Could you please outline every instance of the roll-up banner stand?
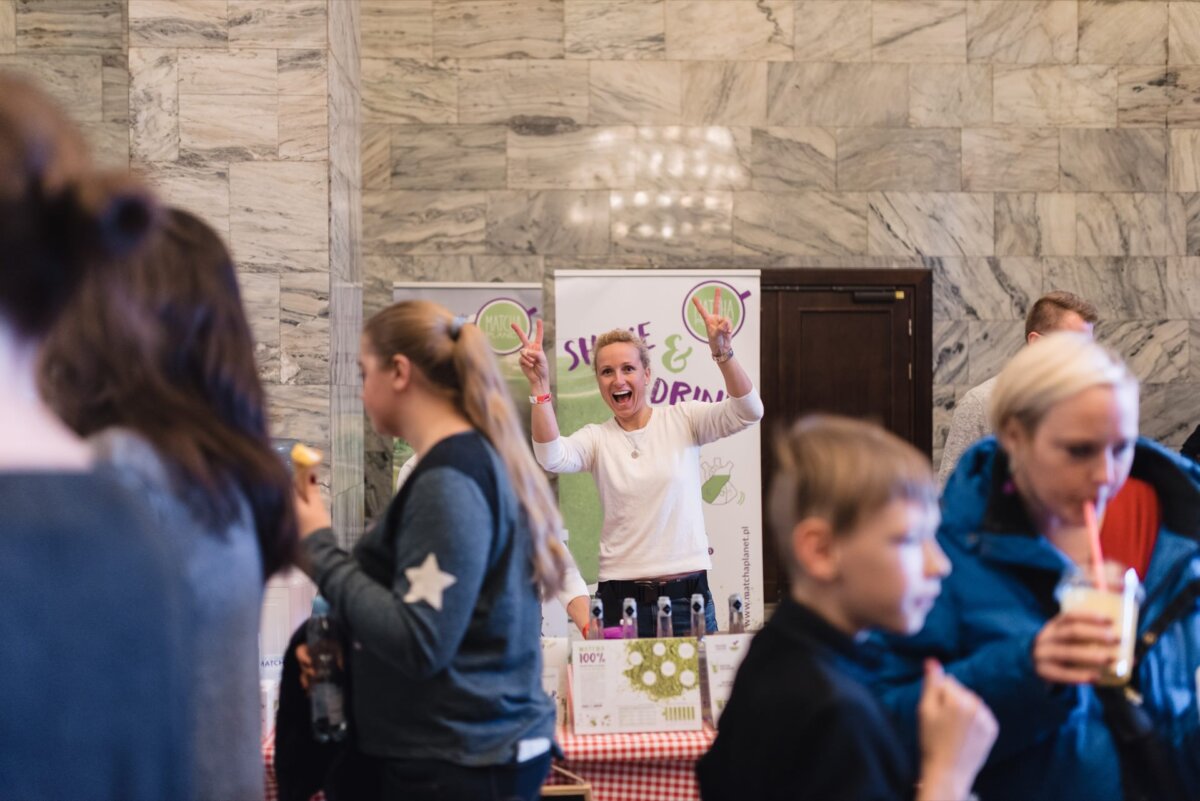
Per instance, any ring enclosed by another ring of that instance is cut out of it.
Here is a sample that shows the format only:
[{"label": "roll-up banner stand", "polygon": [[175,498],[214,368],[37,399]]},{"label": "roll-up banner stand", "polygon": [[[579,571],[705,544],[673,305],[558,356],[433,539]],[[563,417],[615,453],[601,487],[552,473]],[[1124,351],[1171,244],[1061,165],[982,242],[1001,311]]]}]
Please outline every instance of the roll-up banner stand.
[{"label": "roll-up banner stand", "polygon": [[[758,270],[596,270],[555,272],[555,310],[556,410],[560,431],[566,436],[587,424],[603,422],[613,414],[599,394],[592,366],[594,337],[613,328],[627,328],[646,340],[651,353],[651,405],[670,405],[691,401],[714,402],[726,397],[723,376],[711,358],[703,321],[691,303],[695,295],[711,310],[715,289],[721,289],[722,314],[732,320],[737,357],[757,388],[760,383],[760,278]],[[721,629],[727,628],[726,600],[731,593],[742,594],[748,626],[759,627],[763,621],[760,426],[756,425],[735,435],[706,445],[701,449],[702,500],[713,568],[709,576]],[[586,581],[596,583],[602,513],[597,491],[590,473],[559,476],[560,505],[570,534],[569,545]]]}]

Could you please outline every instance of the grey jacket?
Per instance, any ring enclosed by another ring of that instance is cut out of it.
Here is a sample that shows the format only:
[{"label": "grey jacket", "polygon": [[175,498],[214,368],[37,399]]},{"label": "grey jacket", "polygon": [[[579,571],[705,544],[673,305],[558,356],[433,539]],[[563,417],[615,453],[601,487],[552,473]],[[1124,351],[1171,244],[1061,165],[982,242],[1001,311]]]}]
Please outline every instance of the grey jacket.
[{"label": "grey jacket", "polygon": [[150,444],[129,430],[111,429],[91,438],[99,460],[111,465],[122,481],[143,503],[158,528],[159,535],[170,540],[183,559],[185,630],[193,645],[194,656],[186,685],[190,690],[192,709],[192,768],[196,799],[218,801],[264,798],[258,667],[258,633],[263,594],[261,557],[249,507],[244,505],[240,521],[218,532],[198,520],[187,503],[175,493],[167,468]]}]

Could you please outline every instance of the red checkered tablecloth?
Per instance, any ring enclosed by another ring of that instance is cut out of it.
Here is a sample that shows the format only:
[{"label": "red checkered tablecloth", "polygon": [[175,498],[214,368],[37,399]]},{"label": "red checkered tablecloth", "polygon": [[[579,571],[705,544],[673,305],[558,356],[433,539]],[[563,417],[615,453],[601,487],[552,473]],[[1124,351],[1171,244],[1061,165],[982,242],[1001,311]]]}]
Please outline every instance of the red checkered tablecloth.
[{"label": "red checkered tablecloth", "polygon": [[563,728],[558,729],[557,736],[565,755],[563,766],[588,781],[592,786],[594,801],[691,801],[700,797],[694,771],[696,760],[707,751],[716,733],[706,726],[703,730],[690,732],[577,735]]},{"label": "red checkered tablecloth", "polygon": [[[696,760],[707,751],[716,733],[707,726],[703,730],[690,732],[577,735],[567,729],[559,728],[556,735],[565,755],[562,765],[591,783],[594,801],[693,801],[700,798],[694,771]],[[274,765],[275,738],[273,730],[262,741],[267,801],[277,801],[278,796]],[[548,784],[560,783],[561,779],[552,776]],[[312,801],[323,801],[323,794],[318,793]]]}]

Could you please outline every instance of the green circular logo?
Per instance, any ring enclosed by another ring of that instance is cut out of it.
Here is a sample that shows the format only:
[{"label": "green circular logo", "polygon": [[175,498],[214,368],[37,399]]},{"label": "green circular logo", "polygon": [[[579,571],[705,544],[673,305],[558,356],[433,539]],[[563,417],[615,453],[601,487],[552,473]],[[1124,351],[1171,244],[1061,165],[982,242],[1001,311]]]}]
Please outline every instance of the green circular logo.
[{"label": "green circular logo", "polygon": [[688,293],[683,302],[683,318],[688,331],[701,342],[707,342],[707,330],[703,319],[693,303],[692,298],[696,297],[710,314],[714,313],[713,304],[716,289],[721,289],[721,308],[715,312],[728,318],[731,322],[732,330],[735,335],[739,331],[745,316],[744,299],[749,296],[749,292],[740,293],[728,283],[714,280],[699,284]]},{"label": "green circular logo", "polygon": [[516,353],[521,347],[521,343],[511,326],[515,323],[528,337],[533,335],[533,321],[530,314],[532,310],[528,310],[515,300],[507,297],[501,297],[490,301],[480,308],[476,316],[476,324],[488,339],[493,351],[498,355]]}]

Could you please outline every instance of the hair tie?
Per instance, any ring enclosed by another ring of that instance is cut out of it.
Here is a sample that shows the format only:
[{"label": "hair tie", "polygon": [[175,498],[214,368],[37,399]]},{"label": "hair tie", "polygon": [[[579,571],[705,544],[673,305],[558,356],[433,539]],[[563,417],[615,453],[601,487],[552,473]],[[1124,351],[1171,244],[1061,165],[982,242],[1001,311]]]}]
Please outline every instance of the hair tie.
[{"label": "hair tie", "polygon": [[448,330],[450,337],[453,341],[457,341],[463,326],[466,321],[464,316],[459,315],[454,317],[448,326]]}]

